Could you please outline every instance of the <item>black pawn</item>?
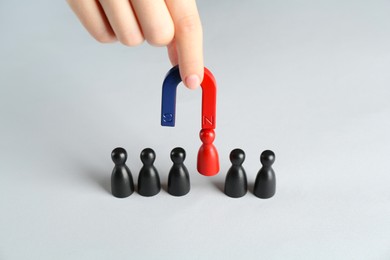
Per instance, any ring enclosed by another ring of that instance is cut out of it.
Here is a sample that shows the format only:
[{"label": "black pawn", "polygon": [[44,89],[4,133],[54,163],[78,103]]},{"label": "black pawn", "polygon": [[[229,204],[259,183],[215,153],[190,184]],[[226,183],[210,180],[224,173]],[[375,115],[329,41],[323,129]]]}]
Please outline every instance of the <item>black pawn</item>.
[{"label": "black pawn", "polygon": [[262,166],[257,175],[254,186],[254,195],[258,197],[263,199],[270,198],[275,195],[276,187],[276,180],[274,170],[272,169],[272,165],[275,160],[275,153],[270,150],[266,150],[261,153],[260,159]]},{"label": "black pawn", "polygon": [[168,178],[168,193],[174,196],[182,196],[187,194],[190,190],[190,180],[188,171],[185,165],[184,166],[184,161],[186,156],[186,152],[183,148],[177,147],[172,150],[170,155],[173,165],[170,170]]},{"label": "black pawn", "polygon": [[134,191],[134,184],[133,180],[132,175],[129,169],[125,164],[127,159],[127,153],[125,149],[118,147],[113,150],[111,154],[112,161],[116,164],[112,172],[111,179],[111,185],[112,195],[119,198],[124,198],[130,196]]},{"label": "black pawn", "polygon": [[225,194],[230,197],[237,198],[244,196],[247,192],[247,180],[246,173],[242,165],[245,159],[245,152],[240,149],[233,149],[230,154],[230,160],[232,165],[228,171],[226,177],[224,191]]},{"label": "black pawn", "polygon": [[157,170],[153,164],[155,160],[156,156],[154,151],[150,148],[146,148],[141,152],[140,156],[143,166],[140,171],[138,178],[138,193],[143,196],[153,196],[159,193],[161,189],[160,178]]}]

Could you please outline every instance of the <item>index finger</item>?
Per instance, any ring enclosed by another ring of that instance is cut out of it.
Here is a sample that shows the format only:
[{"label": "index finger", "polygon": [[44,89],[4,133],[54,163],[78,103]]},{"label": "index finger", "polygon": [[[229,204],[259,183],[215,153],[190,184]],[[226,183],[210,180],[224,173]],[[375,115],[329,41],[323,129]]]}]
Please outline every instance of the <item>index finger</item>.
[{"label": "index finger", "polygon": [[193,89],[199,86],[203,79],[204,70],[203,59],[203,41],[202,28],[195,0],[166,0],[166,3],[171,15],[175,28],[175,38],[178,60],[178,65],[179,63],[181,77],[185,85],[190,88]]}]

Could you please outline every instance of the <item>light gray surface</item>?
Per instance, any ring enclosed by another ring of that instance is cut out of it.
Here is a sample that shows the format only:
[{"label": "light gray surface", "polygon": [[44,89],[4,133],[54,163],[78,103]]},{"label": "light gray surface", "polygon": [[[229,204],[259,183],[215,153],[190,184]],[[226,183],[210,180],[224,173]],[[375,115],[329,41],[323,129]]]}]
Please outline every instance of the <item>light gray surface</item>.
[{"label": "light gray surface", "polygon": [[[137,48],[99,44],[90,38],[63,1],[42,1],[0,2],[0,259],[293,259],[390,259],[390,102],[390,15],[390,1],[244,1],[199,1],[205,36],[205,60],[218,82],[217,138],[215,143],[220,153],[221,173],[209,179],[196,173],[196,154],[200,144],[199,138],[201,90],[191,91],[181,86],[178,91],[176,128],[162,128],[159,123],[162,78],[170,67],[165,50],[144,45]],[[140,167],[139,154],[144,147],[153,147],[157,155],[156,166],[165,185],[170,166],[169,151],[177,145],[187,149],[187,166],[191,173],[192,189],[188,196],[175,198],[162,191],[157,197],[145,198],[135,194],[125,199],[115,199],[110,195],[111,149],[122,145],[129,153],[128,164],[136,180]],[[242,199],[230,199],[221,192],[225,174],[229,167],[228,154],[235,147],[245,149],[247,156],[245,166],[251,186],[260,167],[259,156],[263,149],[272,149],[276,152],[277,195],[269,200],[259,200],[250,192]]]}]

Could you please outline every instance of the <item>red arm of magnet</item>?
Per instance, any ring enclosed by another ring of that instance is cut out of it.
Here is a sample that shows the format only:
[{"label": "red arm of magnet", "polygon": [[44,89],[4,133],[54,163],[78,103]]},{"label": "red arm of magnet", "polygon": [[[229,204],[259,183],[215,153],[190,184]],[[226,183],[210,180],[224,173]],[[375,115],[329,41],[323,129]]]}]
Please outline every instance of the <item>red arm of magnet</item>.
[{"label": "red arm of magnet", "polygon": [[216,81],[212,73],[206,68],[204,68],[204,78],[201,84],[202,90],[202,129],[215,129],[216,125],[216,91],[217,93]]}]

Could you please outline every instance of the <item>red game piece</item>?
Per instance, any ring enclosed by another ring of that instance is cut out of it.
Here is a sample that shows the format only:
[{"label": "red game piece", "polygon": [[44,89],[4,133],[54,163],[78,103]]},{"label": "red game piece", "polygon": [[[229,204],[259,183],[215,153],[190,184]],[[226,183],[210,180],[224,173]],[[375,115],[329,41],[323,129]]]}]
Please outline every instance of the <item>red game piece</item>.
[{"label": "red game piece", "polygon": [[197,169],[200,174],[207,176],[211,176],[216,175],[219,171],[219,159],[218,152],[216,148],[213,144],[214,138],[215,140],[215,135],[214,130],[210,129],[202,129],[200,132],[200,138],[203,143],[198,152]]}]

